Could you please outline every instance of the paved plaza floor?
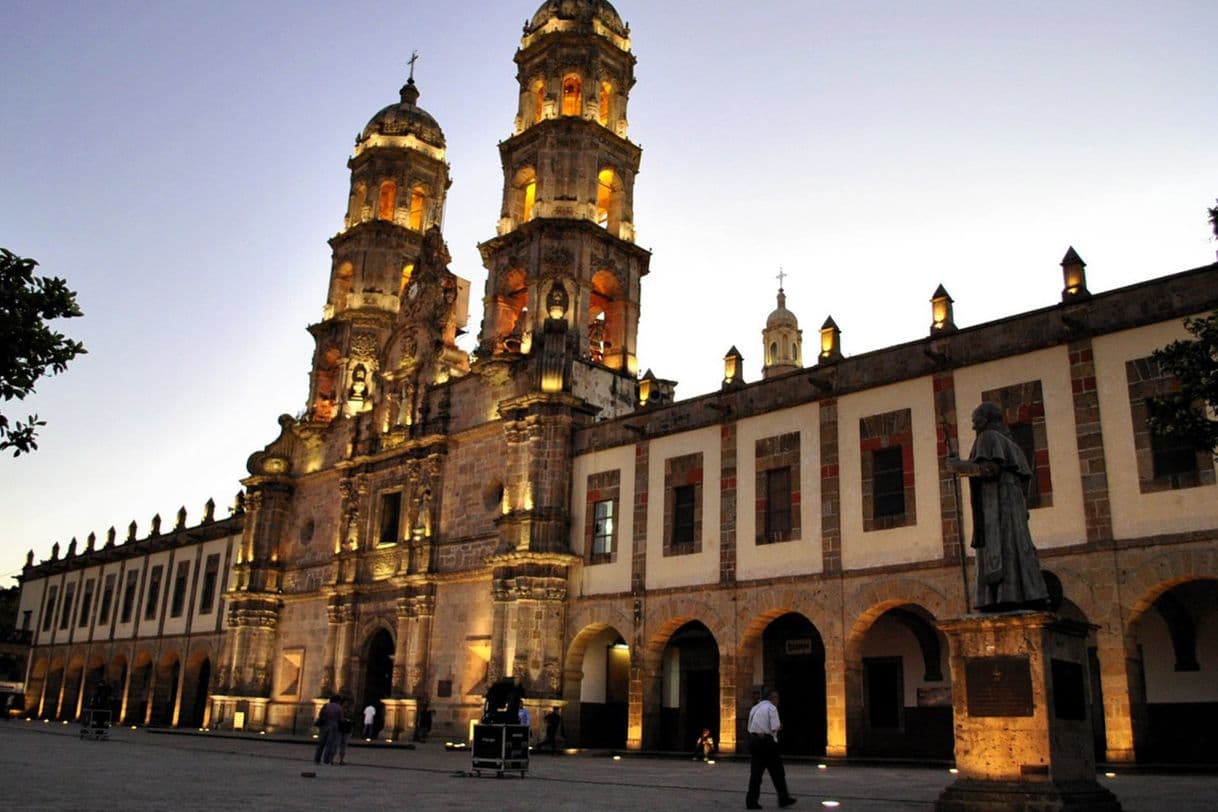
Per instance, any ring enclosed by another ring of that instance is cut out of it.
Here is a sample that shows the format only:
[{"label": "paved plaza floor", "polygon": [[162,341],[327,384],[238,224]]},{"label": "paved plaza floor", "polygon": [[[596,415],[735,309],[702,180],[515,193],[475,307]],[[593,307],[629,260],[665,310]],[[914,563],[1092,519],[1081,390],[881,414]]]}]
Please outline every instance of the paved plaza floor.
[{"label": "paved plaza floor", "polygon": [[[426,743],[413,750],[378,745],[351,747],[347,766],[313,766],[312,748],[305,742],[118,729],[108,741],[81,741],[78,726],[13,721],[0,723],[0,775],[3,781],[3,808],[10,810],[241,810],[394,809],[592,811],[743,809],[749,764],[743,759],[722,759],[712,765],[685,759],[598,755],[533,755],[528,776],[472,775],[469,752],[447,752],[441,743]],[[941,768],[830,765],[822,770],[813,762],[787,764],[788,782],[799,801],[795,809],[835,808],[847,811],[926,810],[953,777]],[[1218,810],[1218,777],[1206,775],[1121,774],[1099,780],[1116,794],[1128,812]],[[776,798],[767,777],[760,802],[767,808],[776,808]]]}]

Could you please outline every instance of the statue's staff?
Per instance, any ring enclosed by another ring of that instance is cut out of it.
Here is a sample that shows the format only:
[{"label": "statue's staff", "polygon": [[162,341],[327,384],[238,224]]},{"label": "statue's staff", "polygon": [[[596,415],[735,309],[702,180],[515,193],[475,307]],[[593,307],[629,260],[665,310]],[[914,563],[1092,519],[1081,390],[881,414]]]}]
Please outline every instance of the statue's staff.
[{"label": "statue's staff", "polygon": [[[970,609],[967,556],[967,550],[963,522],[963,512],[959,477],[948,463],[947,467],[952,473],[952,480],[957,528],[957,537],[963,586],[963,595],[966,615]],[[942,428],[944,433],[944,440],[948,458],[959,460],[958,449],[953,450],[950,430],[950,426],[945,415],[941,415]]]}]

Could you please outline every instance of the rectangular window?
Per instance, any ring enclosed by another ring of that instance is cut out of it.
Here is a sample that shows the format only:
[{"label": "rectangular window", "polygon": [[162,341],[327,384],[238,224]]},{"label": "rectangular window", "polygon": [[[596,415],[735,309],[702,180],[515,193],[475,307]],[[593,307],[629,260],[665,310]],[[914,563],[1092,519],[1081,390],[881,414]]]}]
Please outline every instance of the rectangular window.
[{"label": "rectangular window", "polygon": [[1009,429],[1013,439],[1023,453],[1032,474],[1026,485],[1025,492],[1026,501],[1029,508],[1039,507],[1039,487],[1037,471],[1034,429],[1032,423],[1011,423]]},{"label": "rectangular window", "polygon": [[597,501],[594,506],[592,555],[606,557],[612,554],[615,524],[613,511],[614,503],[612,499]]},{"label": "rectangular window", "polygon": [[[1198,472],[1197,451],[1192,446],[1175,438],[1167,437],[1148,427],[1154,478],[1171,477],[1194,474]],[[1154,400],[1147,400],[1147,414],[1152,417],[1156,413]]]},{"label": "rectangular window", "polygon": [[201,594],[199,614],[209,614],[213,611],[217,585],[220,556],[218,553],[207,556]]},{"label": "rectangular window", "polygon": [[147,593],[146,592],[145,620],[151,620],[155,618],[164,568],[163,565],[156,565],[151,570]]},{"label": "rectangular window", "polygon": [[694,529],[695,519],[696,485],[684,485],[673,488],[674,506],[672,532],[672,545],[693,545],[695,538]]},{"label": "rectangular window", "polygon": [[100,603],[97,624],[104,625],[108,623],[113,600],[113,596],[116,576],[113,574],[108,574],[105,578]]},{"label": "rectangular window", "polygon": [[877,449],[873,452],[873,478],[874,498],[873,518],[877,519],[904,515],[905,509],[904,474],[902,446]]},{"label": "rectangular window", "polygon": [[786,540],[790,535],[792,527],[791,516],[791,487],[790,470],[787,466],[768,470],[765,474],[766,482],[765,538],[768,543]]},{"label": "rectangular window", "polygon": [[131,621],[134,610],[139,577],[138,571],[129,571],[126,578],[121,613],[121,623],[125,624]]},{"label": "rectangular window", "polygon": [[65,587],[63,604],[60,613],[60,629],[64,630],[68,628],[70,624],[75,593],[75,584],[70,584]]},{"label": "rectangular window", "polygon": [[58,586],[50,586],[42,622],[42,631],[45,632],[50,630],[52,626],[58,594]]},{"label": "rectangular window", "polygon": [[189,578],[189,561],[178,562],[174,583],[171,605],[171,617],[177,618],[181,616],[184,610]]},{"label": "rectangular window", "polygon": [[92,578],[86,582],[81,601],[79,614],[78,627],[84,627],[88,625],[90,611],[92,607],[95,586],[95,582]]},{"label": "rectangular window", "polygon": [[389,545],[397,543],[399,539],[401,514],[402,492],[383,493],[381,499],[379,545]]}]

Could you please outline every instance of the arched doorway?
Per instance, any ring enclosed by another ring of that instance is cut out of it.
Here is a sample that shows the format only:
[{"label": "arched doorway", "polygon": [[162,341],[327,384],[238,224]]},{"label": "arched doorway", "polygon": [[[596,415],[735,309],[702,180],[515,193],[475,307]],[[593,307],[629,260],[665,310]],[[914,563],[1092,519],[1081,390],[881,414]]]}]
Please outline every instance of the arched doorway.
[{"label": "arched doorway", "polygon": [[895,757],[951,758],[954,748],[951,683],[947,662],[948,646],[929,613],[912,603],[886,610],[867,630],[862,642],[862,701],[860,738],[850,749],[860,755]]},{"label": "arched doorway", "polygon": [[60,711],[60,702],[64,679],[64,663],[60,661],[54,661],[51,666],[45,684],[45,691],[41,717],[45,719],[58,719]]},{"label": "arched doorway", "polygon": [[377,710],[374,726],[374,736],[384,725],[384,705],[382,700],[391,695],[392,687],[395,646],[392,636],[387,630],[380,629],[370,638],[366,646],[364,659],[365,667],[361,708],[373,703]]},{"label": "arched doorway", "polygon": [[1218,763],[1218,579],[1197,579],[1172,585],[1158,594],[1146,609],[1131,622],[1130,631],[1141,665],[1141,679],[1145,700],[1145,738],[1138,752],[1138,761],[1161,763]]},{"label": "arched doorway", "polygon": [[719,662],[718,646],[712,633],[701,622],[691,621],[678,629],[668,641],[662,657],[660,740],[661,749],[678,751],[691,750],[703,727],[709,728],[716,742],[720,739]]},{"label": "arched doorway", "polygon": [[171,654],[162,660],[157,670],[149,726],[173,726],[177,707],[178,691],[181,675],[181,662],[176,654]]},{"label": "arched doorway", "polygon": [[616,628],[609,627],[597,633],[584,644],[580,672],[578,718],[576,725],[567,724],[569,736],[571,727],[577,727],[580,747],[625,748],[627,739],[630,662],[630,648]]},{"label": "arched doorway", "polygon": [[788,754],[823,755],[826,747],[825,653],[822,638],[813,624],[800,613],[788,613],[771,622],[762,634],[761,670],[753,673],[760,678],[758,687],[776,690],[780,693],[780,711],[783,727],[780,743],[783,752]]},{"label": "arched doorway", "polygon": [[208,690],[211,674],[210,659],[205,655],[196,654],[188,667],[182,693],[181,709],[178,726],[196,728],[204,726],[208,696]]},{"label": "arched doorway", "polygon": [[150,656],[146,654],[141,654],[136,659],[131,673],[123,724],[138,725],[144,724],[147,708],[148,692],[151,680],[153,667]]}]

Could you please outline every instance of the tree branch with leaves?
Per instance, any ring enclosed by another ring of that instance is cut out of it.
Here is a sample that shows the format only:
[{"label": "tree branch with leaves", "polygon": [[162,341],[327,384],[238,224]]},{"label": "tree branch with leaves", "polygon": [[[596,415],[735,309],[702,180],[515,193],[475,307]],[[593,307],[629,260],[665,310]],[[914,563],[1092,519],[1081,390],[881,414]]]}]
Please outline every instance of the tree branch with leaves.
[{"label": "tree branch with leaves", "polygon": [[[53,329],[50,323],[55,319],[79,317],[83,314],[76,301],[76,295],[61,278],[35,276],[34,271],[38,264],[35,260],[17,256],[0,247],[0,396],[6,404],[13,400],[22,400],[35,391],[34,385],[43,375],[63,372],[71,360],[86,351],[82,343],[70,339]],[[0,412],[0,450],[14,449],[14,457],[37,449],[37,429],[47,424],[36,415],[30,415],[23,420],[12,420]]]}]

